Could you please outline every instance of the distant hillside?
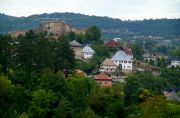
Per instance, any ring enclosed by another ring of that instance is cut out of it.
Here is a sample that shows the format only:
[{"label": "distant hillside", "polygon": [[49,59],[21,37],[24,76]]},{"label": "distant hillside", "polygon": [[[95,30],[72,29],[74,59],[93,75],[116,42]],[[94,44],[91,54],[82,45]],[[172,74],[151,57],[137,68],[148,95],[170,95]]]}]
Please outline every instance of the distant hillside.
[{"label": "distant hillside", "polygon": [[102,34],[103,32],[103,37],[109,38],[112,37],[128,37],[138,35],[150,35],[159,36],[172,37],[177,36],[175,37],[180,37],[180,19],[161,19],[153,20],[133,21],[123,21],[119,19],[115,19],[107,17],[91,16],[81,14],[69,13],[54,13],[48,14],[44,13],[44,14],[37,15],[33,15],[28,17],[19,17],[9,16],[4,14],[0,14],[0,33],[6,33],[12,31],[26,29],[31,29],[37,27],[40,23],[42,21],[57,19],[59,19],[63,20],[67,23],[74,27],[79,28],[85,28],[90,26],[91,25],[96,25],[101,28]]}]

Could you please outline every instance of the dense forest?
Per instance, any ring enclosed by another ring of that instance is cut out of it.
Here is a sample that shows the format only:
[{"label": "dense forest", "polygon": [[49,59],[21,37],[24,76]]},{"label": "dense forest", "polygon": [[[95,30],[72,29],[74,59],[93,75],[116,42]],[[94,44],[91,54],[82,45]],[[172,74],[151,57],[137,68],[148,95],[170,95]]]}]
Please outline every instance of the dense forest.
[{"label": "dense forest", "polygon": [[179,37],[180,35],[180,28],[179,30],[180,24],[180,19],[153,19],[138,21],[123,21],[119,19],[115,19],[107,17],[90,16],[81,14],[69,13],[54,13],[48,14],[44,13],[44,14],[28,16],[29,17],[19,17],[9,16],[4,14],[0,14],[0,33],[7,33],[11,31],[26,29],[31,29],[35,28],[39,25],[41,21],[52,20],[63,20],[67,23],[74,27],[79,28],[86,28],[92,25],[97,25],[102,31],[102,37],[106,38],[113,37],[127,37],[131,36],[144,35],[148,36],[151,35],[156,36],[171,37]]},{"label": "dense forest", "polygon": [[[75,69],[80,67],[84,71],[89,69],[81,67],[83,66],[87,66],[87,62],[76,61],[73,51],[69,45],[68,36],[63,36],[56,40],[50,40],[42,33],[37,34],[30,30],[25,36],[20,36],[16,38],[13,38],[8,35],[0,35],[0,114],[1,118],[158,118],[180,118],[180,102],[178,101],[167,100],[161,93],[167,88],[175,88],[180,86],[180,68],[162,68],[160,77],[156,77],[149,73],[142,73],[138,72],[131,75],[127,78],[125,83],[114,82],[112,87],[102,88],[91,78],[81,76],[75,73]],[[96,50],[97,54],[95,57],[96,63],[93,65],[98,65],[99,57],[108,56],[108,51],[101,43],[99,35],[93,37],[91,30],[88,30],[85,37],[96,45],[91,46]],[[93,26],[92,28],[97,28]]]}]

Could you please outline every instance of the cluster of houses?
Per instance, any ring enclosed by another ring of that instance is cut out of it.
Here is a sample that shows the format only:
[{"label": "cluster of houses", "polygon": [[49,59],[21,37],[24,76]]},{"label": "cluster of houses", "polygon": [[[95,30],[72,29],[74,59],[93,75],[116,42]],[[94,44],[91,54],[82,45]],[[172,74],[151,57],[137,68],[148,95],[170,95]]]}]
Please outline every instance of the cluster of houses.
[{"label": "cluster of houses", "polygon": [[[100,65],[100,66],[99,70],[100,74],[95,75],[94,80],[95,80],[102,86],[112,86],[112,78],[107,75],[107,74],[111,74],[116,71],[117,68],[121,68],[121,71],[125,73],[131,73],[133,68],[133,57],[132,50],[127,46],[125,46],[124,45],[123,50],[119,50],[110,58],[106,58]],[[72,48],[74,50],[75,56],[78,59],[92,59],[95,53],[95,51],[89,46],[91,45],[87,45],[83,47],[80,43],[74,40],[70,42],[71,49]],[[108,48],[112,48],[118,46],[118,44],[117,40],[113,39],[106,43],[106,45]]]},{"label": "cluster of houses", "polygon": [[[148,65],[147,63],[140,62],[140,65],[139,63],[137,67],[135,62],[134,66],[135,65],[133,68],[133,54],[131,49],[126,45],[124,45],[121,50],[118,50],[111,58],[107,58],[100,64],[99,71],[100,73],[94,76],[94,80],[98,82],[101,86],[106,87],[112,86],[112,82],[115,81],[120,81],[122,82],[125,80],[121,81],[121,77],[122,78],[126,77],[124,76],[119,76],[115,75],[116,71],[120,68],[122,73],[128,74],[133,72],[131,71],[138,71],[142,72],[147,71],[152,73],[153,75],[158,76],[160,75],[160,69],[157,67]],[[70,42],[70,45],[71,47],[74,51],[76,59],[87,60],[92,59],[94,55],[96,52],[92,49],[90,45],[84,45],[84,46],[75,40],[74,40]],[[118,46],[119,46],[118,41],[117,39],[113,39],[106,42],[105,41],[105,46],[109,48],[114,48],[119,49]],[[156,61],[158,57],[157,55],[148,53],[145,53],[143,56],[145,62]],[[178,58],[173,58],[169,60],[169,67],[175,66],[174,67],[180,66],[180,59]],[[112,76],[107,76],[110,75]]]},{"label": "cluster of houses", "polygon": [[91,45],[86,45],[83,47],[84,46],[75,40],[74,40],[70,42],[70,45],[73,50],[75,54],[75,58],[78,59],[92,59],[94,54],[95,54],[95,51],[89,46]]}]

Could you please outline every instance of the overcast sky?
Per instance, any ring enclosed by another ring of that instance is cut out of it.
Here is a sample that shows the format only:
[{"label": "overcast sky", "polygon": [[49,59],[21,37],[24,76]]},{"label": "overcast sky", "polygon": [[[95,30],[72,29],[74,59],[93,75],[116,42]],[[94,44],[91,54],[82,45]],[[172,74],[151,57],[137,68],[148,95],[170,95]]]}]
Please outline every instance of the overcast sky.
[{"label": "overcast sky", "polygon": [[119,18],[125,20],[129,19],[134,20],[154,18],[180,18],[180,0],[0,0],[0,13],[4,13],[9,15],[18,16],[28,16],[34,14],[50,13],[57,12],[69,12],[80,13],[88,15],[105,16],[107,16],[115,18]]}]

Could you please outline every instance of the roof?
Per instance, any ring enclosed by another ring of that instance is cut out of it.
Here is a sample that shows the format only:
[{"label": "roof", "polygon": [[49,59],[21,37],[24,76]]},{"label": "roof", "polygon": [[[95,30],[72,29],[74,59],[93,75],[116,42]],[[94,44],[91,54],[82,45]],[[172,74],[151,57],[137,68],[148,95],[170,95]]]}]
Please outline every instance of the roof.
[{"label": "roof", "polygon": [[94,79],[97,80],[101,80],[104,81],[102,80],[107,81],[111,81],[113,79],[111,78],[104,73],[100,73],[100,74],[95,75]]},{"label": "roof", "polygon": [[79,47],[83,46],[78,42],[75,40],[74,40],[70,42],[70,46]]},{"label": "roof", "polygon": [[109,40],[106,44],[106,46],[110,48],[118,46],[118,44],[117,40],[111,39],[113,40]]},{"label": "roof", "polygon": [[180,101],[180,97],[177,95],[175,91],[167,92],[169,91],[164,91],[164,96],[167,97],[167,100],[176,100]]},{"label": "roof", "polygon": [[123,46],[123,49],[126,54],[132,54],[132,50],[127,46]]},{"label": "roof", "polygon": [[85,46],[82,50],[82,52],[87,52],[94,53],[94,50],[89,46]]},{"label": "roof", "polygon": [[112,59],[107,58],[100,64],[102,65],[115,66],[117,66],[110,60]]},{"label": "roof", "polygon": [[120,50],[111,58],[111,60],[115,61],[119,60],[117,61],[132,61],[125,53],[124,51]]}]

